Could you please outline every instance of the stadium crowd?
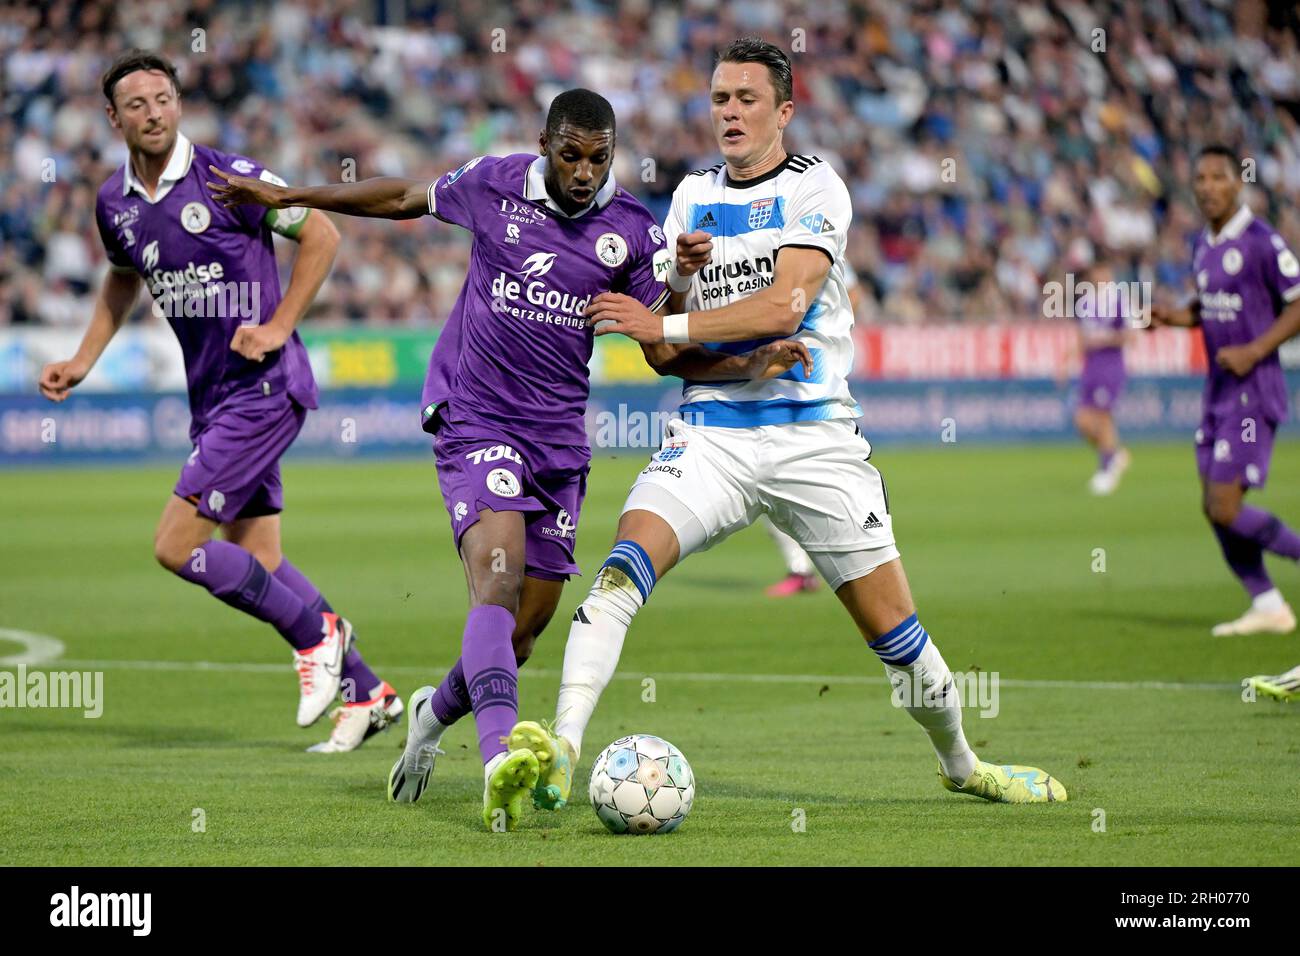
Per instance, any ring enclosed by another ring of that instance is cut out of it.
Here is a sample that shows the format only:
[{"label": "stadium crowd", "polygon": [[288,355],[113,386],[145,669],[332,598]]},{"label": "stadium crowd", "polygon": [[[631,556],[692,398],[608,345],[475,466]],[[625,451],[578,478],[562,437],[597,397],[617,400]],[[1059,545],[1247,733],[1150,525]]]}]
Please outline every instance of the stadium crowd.
[{"label": "stadium crowd", "polygon": [[[586,85],[610,98],[619,120],[616,177],[661,216],[682,173],[717,161],[708,121],[707,81],[715,48],[749,32],[777,41],[793,54],[797,113],[785,140],[791,152],[814,152],[833,163],[849,185],[856,210],[849,251],[865,292],[860,322],[999,321],[1042,317],[1043,284],[1104,254],[1117,264],[1117,277],[1188,289],[1189,240],[1199,224],[1190,196],[1191,155],[1200,144],[1219,140],[1239,149],[1259,187],[1252,198],[1294,246],[1300,243],[1300,58],[1294,9],[1257,0],[1198,0],[1022,3],[1009,0],[758,0],[407,1],[289,0],[269,4],[186,0],[51,0],[0,8],[0,324],[85,325],[105,261],[92,216],[96,189],[126,155],[105,117],[99,75],[112,57],[129,46],[157,49],[175,61],[182,76],[183,130],[192,139],[255,157],[292,182],[319,183],[381,175],[433,176],[484,152],[533,151],[548,100],[563,88]],[[310,321],[437,324],[451,308],[468,261],[468,238],[462,231],[426,220],[397,222],[341,221],[345,242]]]}]

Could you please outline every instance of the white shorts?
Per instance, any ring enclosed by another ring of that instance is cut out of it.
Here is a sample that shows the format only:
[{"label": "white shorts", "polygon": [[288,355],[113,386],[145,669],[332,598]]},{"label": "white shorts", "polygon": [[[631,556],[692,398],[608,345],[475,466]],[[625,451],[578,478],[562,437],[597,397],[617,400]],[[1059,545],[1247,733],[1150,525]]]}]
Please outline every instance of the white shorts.
[{"label": "white shorts", "polygon": [[872,449],[851,418],[738,428],[689,425],[677,419],[668,424],[661,447],[635,481],[622,511],[645,510],[659,515],[672,527],[678,539],[681,559],[693,551],[705,550],[766,514],[807,552],[832,590],[898,557],[884,480],[868,460]]}]

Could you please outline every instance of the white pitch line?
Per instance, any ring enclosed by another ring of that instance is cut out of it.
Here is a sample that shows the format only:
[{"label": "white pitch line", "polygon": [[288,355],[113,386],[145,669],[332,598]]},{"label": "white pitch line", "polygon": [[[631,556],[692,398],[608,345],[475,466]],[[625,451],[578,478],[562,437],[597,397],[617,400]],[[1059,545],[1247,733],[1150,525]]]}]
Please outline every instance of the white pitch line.
[{"label": "white pitch line", "polygon": [[[640,682],[647,677],[667,681],[714,683],[802,684],[883,686],[889,683],[884,676],[846,675],[811,675],[675,672],[626,672],[615,675],[614,679]],[[66,659],[58,662],[69,669],[94,670],[114,670],[197,671],[282,674],[291,670],[288,664],[241,662],[115,660]],[[1007,688],[1085,690],[1158,691],[1212,691],[1239,690],[1241,685],[1233,683],[1142,681],[1129,682],[1016,679],[999,678],[999,686]],[[414,674],[432,678],[444,672],[448,666],[383,665],[378,668],[384,672]],[[524,676],[551,678],[562,676],[560,670],[525,666],[521,672]]]},{"label": "white pitch line", "polygon": [[65,649],[64,643],[52,637],[19,630],[0,628],[0,640],[18,643],[24,647],[24,651],[18,654],[0,657],[0,667],[17,667],[22,664],[30,667],[45,664],[61,657]]}]

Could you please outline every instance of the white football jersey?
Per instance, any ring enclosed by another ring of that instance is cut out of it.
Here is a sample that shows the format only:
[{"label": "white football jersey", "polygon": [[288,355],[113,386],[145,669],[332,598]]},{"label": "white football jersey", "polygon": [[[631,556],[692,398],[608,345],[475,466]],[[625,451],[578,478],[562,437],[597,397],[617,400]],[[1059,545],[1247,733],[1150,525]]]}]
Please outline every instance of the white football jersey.
[{"label": "white football jersey", "polygon": [[[685,382],[681,412],[688,422],[705,426],[746,427],[803,421],[858,417],[863,413],[846,385],[854,360],[852,336],[853,317],[846,286],[845,242],[853,211],[847,187],[829,164],[814,156],[791,155],[770,173],[740,183],[730,180],[724,163],[688,174],[677,187],[664,227],[667,248],[674,251],[677,235],[701,230],[713,235],[712,261],[694,276],[686,305],[687,311],[724,307],[772,284],[778,250],[788,245],[818,248],[830,258],[831,268],[824,285],[810,303],[794,338],[806,344],[814,360],[813,374],[806,378],[800,365],[768,380],[709,383]],[[730,354],[745,352],[779,337],[765,337],[739,342],[703,344]]]}]

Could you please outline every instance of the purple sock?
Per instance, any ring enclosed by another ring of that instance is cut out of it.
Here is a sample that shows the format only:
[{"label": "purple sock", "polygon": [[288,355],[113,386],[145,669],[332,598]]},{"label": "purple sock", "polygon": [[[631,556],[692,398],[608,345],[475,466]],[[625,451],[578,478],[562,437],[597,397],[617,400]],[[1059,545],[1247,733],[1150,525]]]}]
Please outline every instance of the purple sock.
[{"label": "purple sock", "polygon": [[1293,560],[1300,560],[1300,536],[1270,512],[1244,504],[1240,509],[1236,518],[1229,527],[1234,532],[1241,537],[1251,540],[1263,549]]},{"label": "purple sock", "polygon": [[250,615],[273,625],[295,649],[302,650],[318,645],[323,638],[321,614],[305,604],[293,591],[267,572],[251,553],[232,543],[214,538],[205,544],[176,572],[179,576],[206,589],[222,601]]},{"label": "purple sock", "polygon": [[472,710],[466,685],[462,658],[458,660],[441,682],[431,700],[431,709],[437,720],[445,726],[450,726]]},{"label": "purple sock", "polygon": [[1099,451],[1099,469],[1103,471],[1108,470],[1116,454],[1116,450],[1112,449],[1111,451]]},{"label": "purple sock", "polygon": [[1239,579],[1248,593],[1253,598],[1273,588],[1273,584],[1264,566],[1262,550],[1258,544],[1251,540],[1241,537],[1229,529],[1214,524],[1215,534],[1219,541],[1226,561],[1233,572]]},{"label": "purple sock", "polygon": [[[384,682],[367,666],[355,644],[356,638],[354,632],[354,645],[345,656],[340,694],[345,702],[372,700]],[[333,608],[311,581],[285,558],[281,562],[274,573],[274,577],[291,590],[308,606],[318,612],[333,612]]]},{"label": "purple sock", "polygon": [[463,638],[462,651],[463,670],[479,736],[480,753],[485,764],[493,757],[506,749],[504,741],[517,721],[518,711],[517,688],[517,669],[511,637],[515,626],[514,616],[505,608],[494,605],[480,605],[469,612]]}]

